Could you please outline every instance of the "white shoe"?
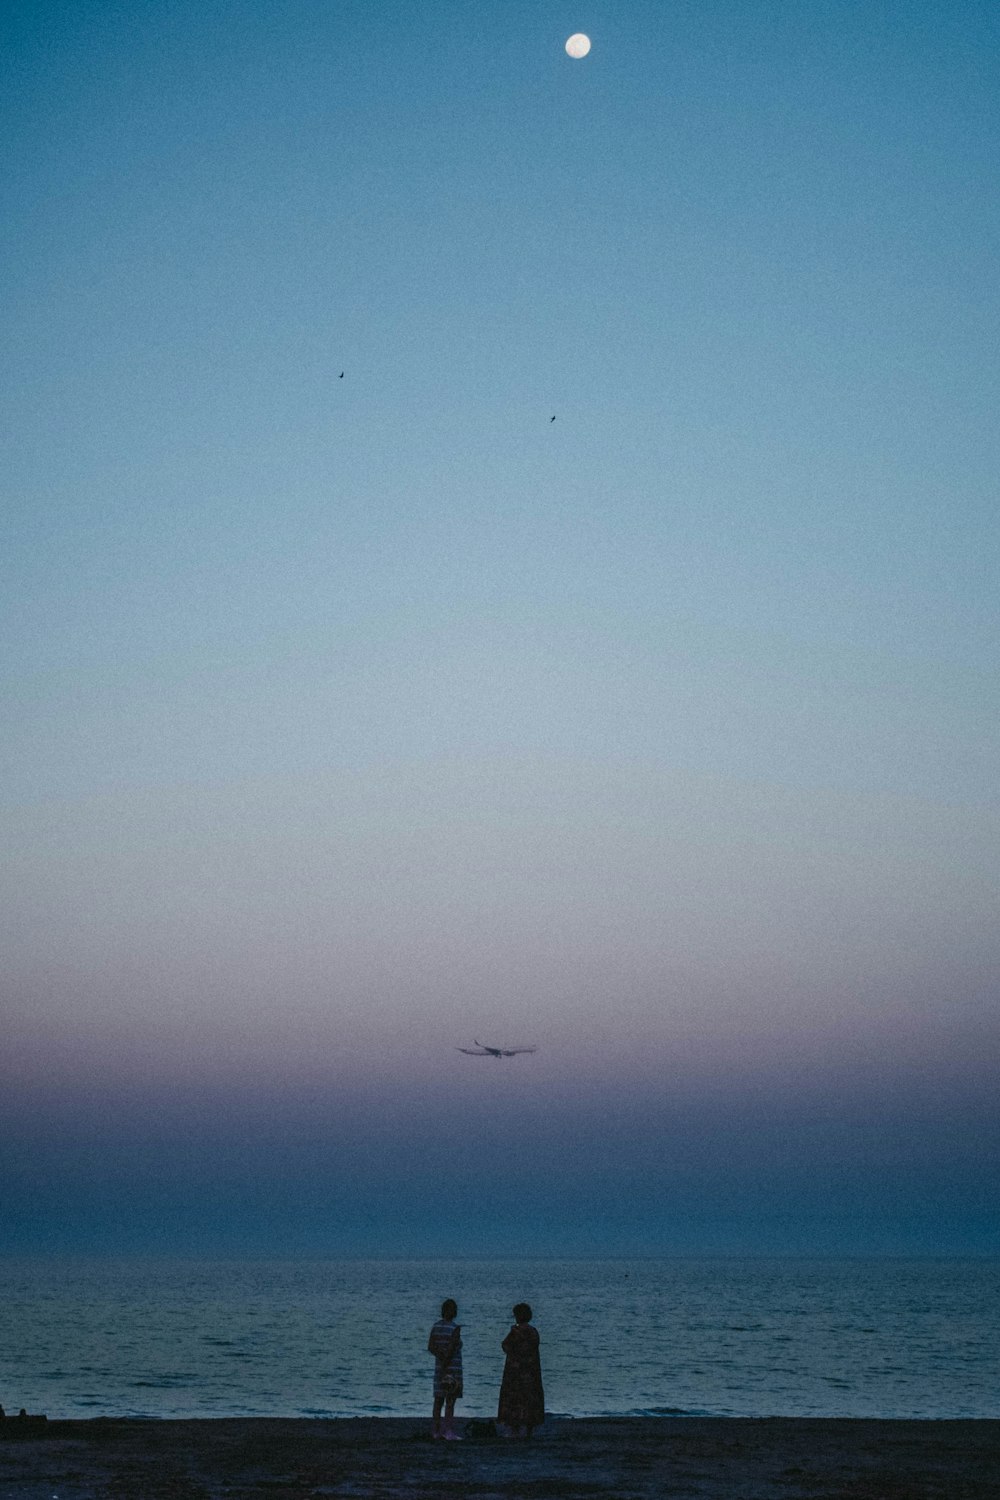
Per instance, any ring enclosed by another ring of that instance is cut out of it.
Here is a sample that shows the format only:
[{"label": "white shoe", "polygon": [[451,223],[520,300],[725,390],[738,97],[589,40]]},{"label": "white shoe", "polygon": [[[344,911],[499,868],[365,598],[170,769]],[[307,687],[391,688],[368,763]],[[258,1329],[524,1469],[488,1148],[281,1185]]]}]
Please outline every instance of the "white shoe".
[{"label": "white shoe", "polygon": [[446,1441],[459,1441],[463,1440],[463,1435],[453,1431],[448,1431],[443,1434]]}]

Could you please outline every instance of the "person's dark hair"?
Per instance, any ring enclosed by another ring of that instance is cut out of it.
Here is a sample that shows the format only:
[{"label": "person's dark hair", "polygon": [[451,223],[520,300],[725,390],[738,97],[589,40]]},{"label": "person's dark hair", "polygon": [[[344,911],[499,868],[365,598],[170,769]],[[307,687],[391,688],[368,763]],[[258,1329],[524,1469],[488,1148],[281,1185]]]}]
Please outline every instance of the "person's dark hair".
[{"label": "person's dark hair", "polygon": [[533,1315],[531,1307],[526,1303],[522,1302],[514,1306],[512,1310],[515,1321],[519,1324],[525,1324],[531,1321]]},{"label": "person's dark hair", "polygon": [[454,1299],[449,1298],[444,1301],[441,1306],[441,1314],[442,1318],[449,1320],[453,1319],[459,1309]]}]

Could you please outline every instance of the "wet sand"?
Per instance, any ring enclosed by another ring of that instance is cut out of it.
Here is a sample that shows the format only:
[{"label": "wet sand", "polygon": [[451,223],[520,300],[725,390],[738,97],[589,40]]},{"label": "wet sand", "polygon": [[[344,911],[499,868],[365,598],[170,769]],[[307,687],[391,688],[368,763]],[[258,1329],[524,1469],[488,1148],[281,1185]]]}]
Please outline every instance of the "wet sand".
[{"label": "wet sand", "polygon": [[859,1500],[1000,1500],[1000,1421],[886,1421],[827,1419],[660,1418],[549,1419],[529,1443],[496,1440],[488,1423],[464,1422],[465,1442],[431,1442],[427,1423],[409,1419],[220,1419],[197,1421],[112,1420],[50,1422],[37,1431],[0,1423],[0,1495],[6,1500],[318,1500],[322,1497],[371,1497],[376,1500],[579,1500],[618,1496],[618,1500]]}]

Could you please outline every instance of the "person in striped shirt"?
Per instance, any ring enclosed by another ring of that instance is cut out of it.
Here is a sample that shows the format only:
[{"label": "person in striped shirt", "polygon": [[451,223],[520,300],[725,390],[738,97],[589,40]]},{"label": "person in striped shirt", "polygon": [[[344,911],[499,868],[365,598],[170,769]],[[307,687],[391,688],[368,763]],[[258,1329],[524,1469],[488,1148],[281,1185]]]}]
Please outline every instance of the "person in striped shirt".
[{"label": "person in striped shirt", "polygon": [[[463,1393],[462,1351],[461,1328],[455,1321],[458,1310],[457,1303],[452,1299],[446,1299],[441,1306],[441,1316],[431,1330],[427,1347],[435,1360],[433,1391],[433,1420],[432,1437],[459,1441],[462,1437],[454,1429],[454,1406]],[[444,1413],[444,1424],[442,1428],[442,1408]]]}]

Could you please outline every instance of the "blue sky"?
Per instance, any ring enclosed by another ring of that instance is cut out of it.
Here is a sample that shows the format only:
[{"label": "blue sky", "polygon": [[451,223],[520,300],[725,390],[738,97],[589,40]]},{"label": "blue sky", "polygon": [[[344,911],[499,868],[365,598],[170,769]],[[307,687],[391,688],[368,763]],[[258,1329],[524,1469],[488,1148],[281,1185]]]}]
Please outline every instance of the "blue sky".
[{"label": "blue sky", "polygon": [[[179,4],[22,6],[4,22],[5,457],[3,603],[5,1138],[18,1146],[16,1246],[371,1250],[761,1248],[996,1250],[997,966],[997,12],[980,4],[543,5]],[[501,1072],[452,1051],[483,1034],[540,1048]],[[571,62],[562,44],[577,29],[594,39],[589,58]],[[492,1200],[455,1182],[492,1180]]]}]

